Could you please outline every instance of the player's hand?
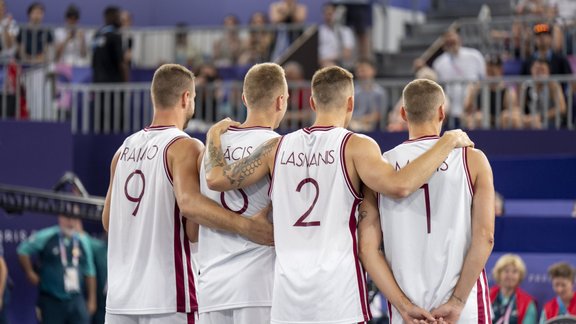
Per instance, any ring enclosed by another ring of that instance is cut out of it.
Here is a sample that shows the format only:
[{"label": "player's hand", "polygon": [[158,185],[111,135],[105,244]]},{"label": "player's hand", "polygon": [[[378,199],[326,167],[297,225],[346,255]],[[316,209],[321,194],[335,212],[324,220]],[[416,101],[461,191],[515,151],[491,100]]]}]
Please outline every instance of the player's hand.
[{"label": "player's hand", "polygon": [[446,137],[450,139],[454,146],[454,148],[469,147],[474,147],[474,142],[472,142],[466,133],[460,129],[454,129],[456,130],[452,130],[444,132],[443,137]]},{"label": "player's hand", "polygon": [[245,235],[248,239],[258,244],[271,246],[274,245],[273,228],[273,224],[268,220],[268,215],[272,208],[269,204],[268,206],[249,218],[250,222],[250,227],[248,231]]},{"label": "player's hand", "polygon": [[234,121],[231,119],[227,117],[213,125],[209,130],[208,132],[216,136],[218,136],[226,132],[230,126],[238,126],[241,124],[238,122]]},{"label": "player's hand", "polygon": [[417,323],[421,324],[428,323],[437,323],[436,319],[432,314],[425,310],[411,303],[405,310],[400,312],[401,317],[402,316],[404,323],[412,323],[416,324]]},{"label": "player's hand", "polygon": [[33,271],[29,273],[27,273],[27,277],[29,281],[32,285],[37,286],[39,284],[40,280],[38,275]]},{"label": "player's hand", "polygon": [[453,324],[457,323],[461,314],[464,304],[451,297],[446,303],[441,305],[437,308],[432,310],[431,313],[437,320],[441,324]]}]

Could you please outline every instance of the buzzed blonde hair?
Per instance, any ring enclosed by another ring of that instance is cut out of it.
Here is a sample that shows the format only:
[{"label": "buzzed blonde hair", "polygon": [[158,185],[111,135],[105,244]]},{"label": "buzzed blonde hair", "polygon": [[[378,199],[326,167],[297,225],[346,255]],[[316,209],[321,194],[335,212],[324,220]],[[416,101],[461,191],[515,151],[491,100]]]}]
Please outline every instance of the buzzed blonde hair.
[{"label": "buzzed blonde hair", "polygon": [[314,73],[312,80],[312,96],[317,107],[321,109],[330,108],[331,106],[338,107],[345,104],[345,100],[350,96],[353,96],[353,75],[345,69],[337,66],[331,66],[320,69]]},{"label": "buzzed blonde hair", "polygon": [[403,104],[407,114],[408,121],[412,123],[419,124],[431,120],[435,115],[435,109],[444,104],[444,92],[441,86],[432,80],[424,79],[416,79],[407,84],[404,89],[402,94],[403,98]]},{"label": "buzzed blonde hair", "polygon": [[497,261],[492,271],[492,275],[496,282],[499,283],[501,278],[501,274],[504,269],[505,268],[510,265],[514,267],[519,271],[520,275],[520,282],[522,282],[525,277],[526,273],[526,268],[525,264],[522,259],[517,254],[505,254],[500,257]]},{"label": "buzzed blonde hair", "polygon": [[265,108],[273,105],[276,97],[283,94],[287,87],[284,69],[279,65],[275,63],[262,63],[251,66],[244,79],[243,92],[247,105],[251,108]]},{"label": "buzzed blonde hair", "polygon": [[194,74],[184,66],[176,64],[164,64],[157,69],[154,74],[151,87],[151,93],[153,102],[155,107],[161,109],[171,108],[176,105],[185,91],[192,91],[194,87]]}]

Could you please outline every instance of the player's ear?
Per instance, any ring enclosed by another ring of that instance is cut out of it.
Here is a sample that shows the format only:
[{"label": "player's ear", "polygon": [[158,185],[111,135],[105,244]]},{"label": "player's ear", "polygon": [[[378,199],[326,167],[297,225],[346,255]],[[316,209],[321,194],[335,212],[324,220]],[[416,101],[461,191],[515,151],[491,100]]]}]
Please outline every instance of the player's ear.
[{"label": "player's ear", "polygon": [[407,113],[404,106],[401,106],[400,112],[402,120],[403,119],[406,123],[407,121]]},{"label": "player's ear", "polygon": [[243,104],[247,107],[248,107],[248,105],[246,101],[246,99],[244,93],[242,93],[242,96],[241,96]]},{"label": "player's ear", "polygon": [[439,121],[441,122],[445,120],[445,116],[444,105],[440,105],[438,109],[438,111]]},{"label": "player's ear", "polygon": [[283,105],[284,95],[278,95],[280,96],[276,97],[275,104],[275,110],[278,111],[282,110]]},{"label": "player's ear", "polygon": [[316,105],[312,96],[310,96],[309,101],[311,109],[315,112],[317,111]]},{"label": "player's ear", "polygon": [[188,105],[189,100],[191,95],[190,91],[186,90],[187,91],[184,91],[181,97],[181,106],[182,108],[186,108]]},{"label": "player's ear", "polygon": [[353,111],[354,105],[354,96],[349,96],[347,99],[347,111],[349,112]]}]

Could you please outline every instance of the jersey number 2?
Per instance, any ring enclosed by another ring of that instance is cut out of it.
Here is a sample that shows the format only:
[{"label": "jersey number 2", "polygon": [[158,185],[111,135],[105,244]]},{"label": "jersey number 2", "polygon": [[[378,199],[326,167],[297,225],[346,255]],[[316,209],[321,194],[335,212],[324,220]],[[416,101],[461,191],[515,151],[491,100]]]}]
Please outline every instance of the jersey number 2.
[{"label": "jersey number 2", "polygon": [[304,221],[309,216],[316,204],[318,199],[319,193],[319,187],[317,181],[311,178],[306,178],[301,181],[298,185],[296,189],[297,192],[300,192],[303,186],[308,183],[312,184],[316,190],[314,199],[311,205],[305,213],[301,215],[301,217],[295,222],[293,226],[303,227],[314,226],[320,226],[320,221]]},{"label": "jersey number 2", "polygon": [[419,188],[424,190],[425,203],[426,213],[427,229],[427,233],[430,234],[431,232],[431,217],[430,206],[429,187],[427,183],[423,185]]}]

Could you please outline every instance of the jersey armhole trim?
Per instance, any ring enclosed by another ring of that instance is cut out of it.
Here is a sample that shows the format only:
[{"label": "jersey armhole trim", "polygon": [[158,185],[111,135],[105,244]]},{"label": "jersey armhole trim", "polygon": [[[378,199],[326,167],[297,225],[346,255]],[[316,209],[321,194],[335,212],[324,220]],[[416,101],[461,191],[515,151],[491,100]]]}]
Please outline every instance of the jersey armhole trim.
[{"label": "jersey armhole trim", "polygon": [[467,147],[463,147],[462,150],[462,155],[463,163],[466,175],[467,182],[470,193],[473,197],[474,194],[474,191],[472,183],[473,183],[471,177],[468,165],[467,156]]},{"label": "jersey armhole trim", "polygon": [[274,177],[277,165],[276,167],[276,164],[277,158],[281,148],[282,143],[284,139],[284,136],[281,136],[277,146],[276,152],[274,158],[273,167],[274,165],[274,169],[271,173],[270,178],[269,188],[268,191],[268,195],[271,199],[272,191],[273,191]]},{"label": "jersey armhole trim", "polygon": [[165,172],[168,179],[171,185],[172,184],[173,186],[173,177],[168,165],[168,160],[167,153],[170,146],[178,140],[184,138],[186,138],[186,136],[178,136],[174,138],[165,146],[163,154],[163,163]]},{"label": "jersey armhole trim", "polygon": [[352,132],[348,132],[344,137],[341,144],[340,151],[340,160],[343,174],[348,188],[351,193],[356,199],[360,199],[361,200],[363,198],[361,194],[357,192],[355,188],[353,186],[348,173],[346,166],[345,154],[345,150],[347,143],[350,138],[354,133]]}]

